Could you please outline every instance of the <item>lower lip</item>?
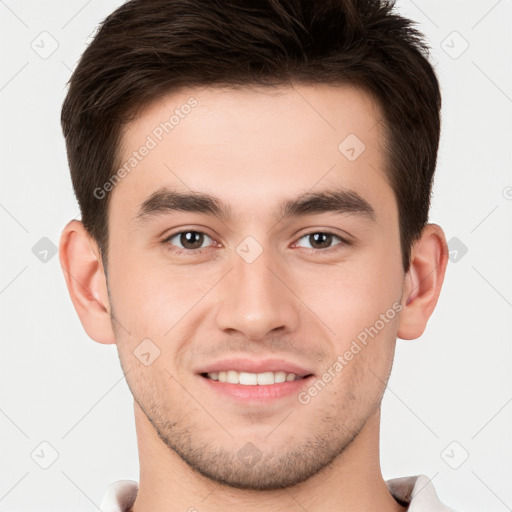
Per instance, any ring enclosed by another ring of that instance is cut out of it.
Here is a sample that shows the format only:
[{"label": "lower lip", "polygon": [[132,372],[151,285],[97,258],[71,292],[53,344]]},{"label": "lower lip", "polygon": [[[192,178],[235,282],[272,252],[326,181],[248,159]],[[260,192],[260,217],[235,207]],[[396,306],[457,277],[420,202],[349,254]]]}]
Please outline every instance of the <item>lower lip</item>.
[{"label": "lower lip", "polygon": [[283,397],[299,393],[301,389],[309,384],[312,376],[306,377],[298,380],[266,385],[247,385],[226,383],[200,376],[201,379],[214,391],[220,393],[224,396],[229,396],[241,402],[254,402],[261,403],[270,402]]}]

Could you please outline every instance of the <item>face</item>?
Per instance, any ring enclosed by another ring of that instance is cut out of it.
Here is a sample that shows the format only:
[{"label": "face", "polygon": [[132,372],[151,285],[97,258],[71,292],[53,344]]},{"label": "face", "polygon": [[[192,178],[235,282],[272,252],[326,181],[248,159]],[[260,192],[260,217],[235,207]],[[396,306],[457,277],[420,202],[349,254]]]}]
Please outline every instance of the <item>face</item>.
[{"label": "face", "polygon": [[110,193],[108,283],[112,319],[121,362],[135,400],[167,446],[192,467],[212,480],[241,488],[266,489],[295,484],[310,477],[338,457],[378,410],[392,364],[404,279],[401,263],[397,204],[386,178],[381,113],[371,98],[357,88],[320,85],[236,90],[216,88],[184,89],[154,103],[124,130],[121,159],[130,169]]}]

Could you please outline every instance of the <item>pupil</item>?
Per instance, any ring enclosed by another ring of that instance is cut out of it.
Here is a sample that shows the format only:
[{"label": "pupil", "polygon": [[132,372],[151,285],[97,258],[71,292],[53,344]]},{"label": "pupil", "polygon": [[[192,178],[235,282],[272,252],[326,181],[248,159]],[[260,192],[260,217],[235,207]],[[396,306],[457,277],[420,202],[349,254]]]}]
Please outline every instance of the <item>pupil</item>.
[{"label": "pupil", "polygon": [[[202,244],[202,240],[203,234],[197,232],[192,231],[186,232],[181,234],[180,241],[185,248],[193,249],[200,248]],[[187,244],[192,244],[193,247],[188,246]],[[194,243],[194,239],[196,239],[195,241]]]},{"label": "pupil", "polygon": [[[327,233],[315,233],[309,236],[312,237],[314,241],[315,242],[311,244],[314,248],[316,244],[321,243],[319,244],[323,247],[329,247],[330,243],[332,240],[332,235]],[[323,245],[321,240],[321,239],[323,239]],[[320,243],[319,241],[320,238]]]}]

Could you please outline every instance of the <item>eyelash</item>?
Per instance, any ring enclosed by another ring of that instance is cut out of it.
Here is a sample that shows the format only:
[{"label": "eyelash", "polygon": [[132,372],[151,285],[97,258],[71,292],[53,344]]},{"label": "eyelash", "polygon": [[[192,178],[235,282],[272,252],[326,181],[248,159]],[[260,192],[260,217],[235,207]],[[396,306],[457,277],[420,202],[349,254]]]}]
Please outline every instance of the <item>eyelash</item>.
[{"label": "eyelash", "polygon": [[[201,253],[209,247],[197,249],[189,249],[173,248],[170,240],[179,235],[192,232],[202,234],[213,240],[213,238],[201,231],[189,229],[187,230],[183,230],[172,234],[165,238],[162,243],[167,246],[165,249],[178,255],[184,254],[191,256]],[[321,253],[327,254],[337,250],[337,246],[351,246],[353,243],[332,232],[326,231],[312,231],[301,236],[295,243],[306,237],[316,234],[322,234],[331,235],[336,238],[337,238],[342,242],[326,249],[317,249],[313,248],[309,249],[306,248],[309,252],[314,254]]]}]

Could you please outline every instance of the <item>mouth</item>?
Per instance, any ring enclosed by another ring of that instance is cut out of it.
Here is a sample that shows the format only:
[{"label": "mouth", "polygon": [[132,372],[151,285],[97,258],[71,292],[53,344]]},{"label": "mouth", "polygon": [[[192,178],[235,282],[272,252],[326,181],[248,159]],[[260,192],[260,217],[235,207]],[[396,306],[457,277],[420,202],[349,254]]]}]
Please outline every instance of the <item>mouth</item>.
[{"label": "mouth", "polygon": [[225,371],[200,373],[200,379],[206,385],[205,393],[213,392],[212,400],[218,398],[222,400],[221,404],[225,405],[226,399],[233,400],[237,403],[246,406],[251,404],[256,405],[269,404],[285,398],[298,397],[299,393],[312,382],[313,374],[307,374],[302,376],[289,372],[264,372],[260,373],[240,372],[232,370]]},{"label": "mouth", "polygon": [[314,376],[312,369],[284,358],[277,358],[257,359],[253,356],[246,355],[245,357],[232,357],[219,360],[208,365],[197,369],[195,373],[205,385],[204,389],[205,393],[213,393],[212,399],[221,398],[225,404],[226,397],[240,404],[257,404],[268,403],[277,399],[296,395],[306,386],[310,384]]}]

